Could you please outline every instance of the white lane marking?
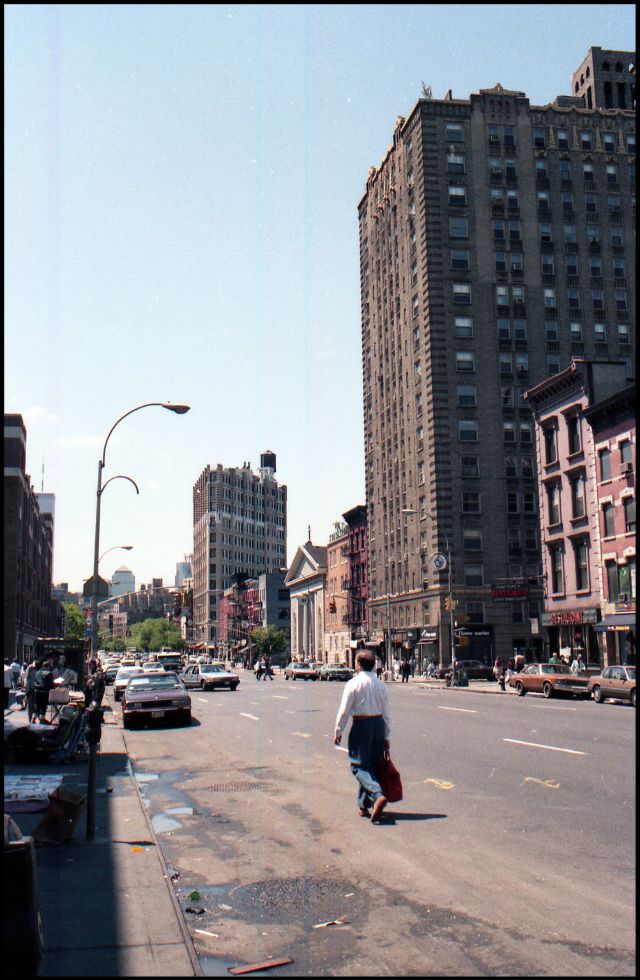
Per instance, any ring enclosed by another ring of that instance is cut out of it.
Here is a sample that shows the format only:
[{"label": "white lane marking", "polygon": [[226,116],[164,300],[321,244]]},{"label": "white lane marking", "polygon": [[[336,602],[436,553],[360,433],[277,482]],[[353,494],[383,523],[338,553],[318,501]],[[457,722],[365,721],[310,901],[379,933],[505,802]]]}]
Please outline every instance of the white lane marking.
[{"label": "white lane marking", "polygon": [[294,732],[293,734],[297,735],[297,736],[305,738],[309,738],[312,737],[310,733],[308,733]]},{"label": "white lane marking", "polygon": [[469,713],[477,713],[476,709],[467,709],[451,707],[441,706],[437,706],[439,710],[448,710]]},{"label": "white lane marking", "polygon": [[525,777],[523,783],[531,782],[545,786],[549,788],[556,789],[560,788],[560,783],[554,781],[550,779],[542,780],[536,777]]},{"label": "white lane marking", "polygon": [[208,705],[208,699],[200,698],[199,696],[198,701],[199,701],[203,703],[207,703]]},{"label": "white lane marking", "polygon": [[514,739],[504,738],[503,741],[515,744],[532,747],[536,747],[554,751],[577,755],[587,755],[587,753],[576,750],[573,750],[559,747],[551,746],[539,743],[535,743]]},{"label": "white lane marking", "polygon": [[348,749],[344,747],[340,746],[335,746],[333,747],[340,751],[347,752],[348,754]]},{"label": "white lane marking", "polygon": [[259,718],[258,717],[251,714],[241,712],[240,714],[241,716],[246,717],[253,720],[259,720]]},{"label": "white lane marking", "polygon": [[289,699],[288,696],[283,696],[273,695],[272,697],[275,699],[280,699],[287,700]]}]

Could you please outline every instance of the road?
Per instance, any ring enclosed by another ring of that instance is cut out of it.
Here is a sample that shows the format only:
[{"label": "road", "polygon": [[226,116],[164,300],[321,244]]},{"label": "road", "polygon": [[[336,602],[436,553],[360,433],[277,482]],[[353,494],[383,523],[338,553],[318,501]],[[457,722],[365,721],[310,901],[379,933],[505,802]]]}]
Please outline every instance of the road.
[{"label": "road", "polygon": [[416,684],[391,684],[392,756],[403,776],[405,800],[388,807],[389,822],[376,827],[357,815],[356,788],[344,750],[333,745],[332,729],[343,684],[283,680],[257,682],[247,671],[237,691],[192,692],[194,725],[127,731],[127,747],[183,909],[199,952],[205,975],[221,975],[230,966],[289,956],[294,963],[269,971],[271,976],[628,976],[635,974],[634,782],[635,710],[626,705],[429,688]]}]

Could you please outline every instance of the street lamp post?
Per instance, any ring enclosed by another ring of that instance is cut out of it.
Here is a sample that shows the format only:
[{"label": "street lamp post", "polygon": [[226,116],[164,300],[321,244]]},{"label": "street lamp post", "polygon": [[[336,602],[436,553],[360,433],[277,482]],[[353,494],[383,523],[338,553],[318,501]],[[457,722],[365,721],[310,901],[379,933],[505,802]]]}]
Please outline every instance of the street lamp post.
[{"label": "street lamp post", "polygon": [[188,405],[174,405],[170,403],[162,403],[156,402],[142,404],[132,409],[120,417],[112,426],[105,440],[102,456],[98,464],[98,479],[97,484],[96,507],[92,595],[91,653],[92,658],[96,658],[98,633],[97,624],[99,545],[100,537],[101,497],[109,482],[118,478],[128,479],[134,486],[139,494],[138,487],[130,477],[118,475],[113,477],[102,486],[102,473],[105,466],[105,458],[108,441],[117,425],[127,417],[135,412],[147,407],[158,406],[182,415],[190,410]]}]

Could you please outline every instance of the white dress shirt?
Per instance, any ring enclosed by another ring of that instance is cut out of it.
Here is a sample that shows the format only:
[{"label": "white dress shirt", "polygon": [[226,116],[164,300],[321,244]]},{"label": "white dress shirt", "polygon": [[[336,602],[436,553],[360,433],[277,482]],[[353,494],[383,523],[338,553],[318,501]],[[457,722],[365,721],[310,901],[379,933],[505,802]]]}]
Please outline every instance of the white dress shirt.
[{"label": "white dress shirt", "polygon": [[390,732],[390,717],[388,701],[388,693],[386,685],[371,671],[360,670],[346,683],[336,719],[335,734],[341,736],[349,718],[353,715],[382,715],[385,727],[385,738],[389,740]]}]

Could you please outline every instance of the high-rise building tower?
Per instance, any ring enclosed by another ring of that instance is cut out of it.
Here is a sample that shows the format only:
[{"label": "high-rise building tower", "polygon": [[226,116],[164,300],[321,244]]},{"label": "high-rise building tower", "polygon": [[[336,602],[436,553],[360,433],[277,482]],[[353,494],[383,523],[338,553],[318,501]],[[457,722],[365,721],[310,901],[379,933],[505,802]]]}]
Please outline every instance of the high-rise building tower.
[{"label": "high-rise building tower", "polygon": [[[542,586],[532,419],[522,392],[567,365],[573,354],[607,355],[633,364],[635,296],[635,118],[630,108],[602,108],[600,89],[594,90],[595,108],[587,109],[584,96],[562,96],[545,106],[532,106],[524,93],[496,86],[463,99],[420,99],[406,119],[398,116],[391,146],[379,167],[371,167],[359,209],[366,488],[368,523],[370,628],[378,635],[410,629],[423,641],[422,655],[448,664],[453,648],[459,658],[511,657],[514,646],[536,651]],[[628,67],[636,55],[616,52],[616,59]]]},{"label": "high-rise building tower", "polygon": [[261,466],[258,474],[253,472],[248,461],[241,467],[225,468],[219,463],[215,469],[206,466],[193,488],[193,523],[194,541],[193,564],[193,596],[195,641],[215,644],[218,638],[219,603],[224,591],[230,587],[235,575],[253,579],[266,572],[275,572],[286,566],[287,488],[276,481],[276,455],[268,450],[261,455]]}]

